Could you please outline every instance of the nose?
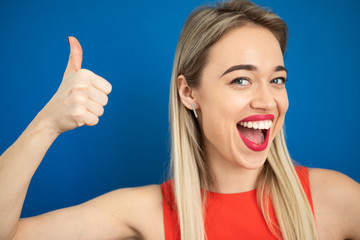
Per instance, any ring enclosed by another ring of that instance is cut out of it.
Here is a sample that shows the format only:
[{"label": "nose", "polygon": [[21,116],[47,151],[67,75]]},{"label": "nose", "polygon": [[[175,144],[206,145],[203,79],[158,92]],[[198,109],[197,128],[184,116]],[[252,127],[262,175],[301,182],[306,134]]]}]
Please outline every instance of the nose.
[{"label": "nose", "polygon": [[255,93],[254,92],[254,97],[251,102],[250,104],[253,109],[259,109],[264,111],[268,111],[273,109],[276,108],[277,105],[274,97],[269,86],[266,86],[266,84],[260,84],[260,85],[258,88],[254,89]]}]

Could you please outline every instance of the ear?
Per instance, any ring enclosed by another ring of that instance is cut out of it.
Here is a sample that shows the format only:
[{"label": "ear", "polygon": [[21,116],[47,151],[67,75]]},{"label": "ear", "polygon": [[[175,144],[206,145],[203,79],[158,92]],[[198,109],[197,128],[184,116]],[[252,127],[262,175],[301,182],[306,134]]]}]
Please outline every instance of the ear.
[{"label": "ear", "polygon": [[192,104],[194,104],[195,109],[199,108],[198,107],[198,105],[196,101],[194,90],[188,86],[186,79],[184,75],[179,75],[177,79],[177,86],[179,95],[182,102],[188,109],[193,110]]}]

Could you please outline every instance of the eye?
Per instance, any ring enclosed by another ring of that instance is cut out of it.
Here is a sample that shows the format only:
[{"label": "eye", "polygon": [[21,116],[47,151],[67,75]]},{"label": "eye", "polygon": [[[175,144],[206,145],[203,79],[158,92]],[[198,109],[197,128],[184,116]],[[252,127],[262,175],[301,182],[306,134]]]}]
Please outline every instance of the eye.
[{"label": "eye", "polygon": [[234,79],[231,83],[231,84],[244,85],[249,85],[250,83],[250,81],[248,79],[244,78],[238,78]]},{"label": "eye", "polygon": [[276,78],[270,81],[270,83],[274,83],[280,85],[281,84],[285,84],[286,80],[284,77],[278,77],[280,78]]}]

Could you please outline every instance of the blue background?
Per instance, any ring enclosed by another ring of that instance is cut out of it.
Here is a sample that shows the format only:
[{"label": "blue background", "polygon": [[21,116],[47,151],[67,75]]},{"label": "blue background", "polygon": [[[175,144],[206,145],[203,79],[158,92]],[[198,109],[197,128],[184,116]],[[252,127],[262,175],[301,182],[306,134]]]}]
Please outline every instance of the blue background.
[{"label": "blue background", "polygon": [[[161,183],[164,178],[169,158],[168,101],[169,84],[175,47],[184,21],[192,9],[205,2],[200,0],[152,1],[38,1],[0,1],[0,153],[4,152],[18,137],[56,91],[61,82],[68,59],[69,49],[66,36],[74,35],[81,42],[84,53],[83,68],[89,69],[108,80],[114,86],[104,113],[98,125],[91,127],[85,126],[63,134],[54,142],[33,178],[24,205],[22,217],[34,215],[80,203],[112,190],[119,188]],[[303,1],[257,0],[259,4],[270,7],[288,23],[290,31],[289,47],[285,57],[285,64],[289,72],[287,86],[290,104],[286,119],[287,142],[292,157],[305,166],[333,169],[344,173],[360,182],[359,166],[360,100],[359,94],[360,38],[360,2],[356,0],[332,1]]]}]

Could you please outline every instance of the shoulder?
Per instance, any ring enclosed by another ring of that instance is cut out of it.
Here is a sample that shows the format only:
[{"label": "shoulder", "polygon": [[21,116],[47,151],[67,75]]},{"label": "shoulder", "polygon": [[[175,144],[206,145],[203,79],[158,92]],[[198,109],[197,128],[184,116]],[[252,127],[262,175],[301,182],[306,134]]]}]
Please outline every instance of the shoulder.
[{"label": "shoulder", "polygon": [[334,231],[333,234],[338,236],[343,239],[346,238],[356,239],[360,237],[360,232],[359,228],[360,220],[360,185],[355,181],[346,175],[336,171],[324,169],[312,168],[308,168],[310,185],[317,224],[320,232],[326,228],[326,231]]},{"label": "shoulder", "polygon": [[160,185],[150,185],[146,186],[129,188],[118,189],[107,193],[89,201],[84,204],[93,204],[97,203],[116,211],[118,205],[120,209],[126,208],[135,207],[145,206],[143,205],[161,204],[162,199],[162,195]]},{"label": "shoulder", "polygon": [[160,185],[149,185],[147,186],[119,189],[108,193],[104,195],[99,197],[99,200],[103,202],[102,204],[104,207],[108,207],[112,211],[118,212],[120,216],[126,217],[126,221],[131,225],[137,225],[140,216],[145,219],[147,214],[153,215],[157,213],[161,215],[162,211],[162,193]]},{"label": "shoulder", "polygon": [[[333,199],[336,200],[342,199],[341,203],[347,203],[348,201],[352,201],[354,197],[359,197],[360,191],[360,185],[355,181],[349,177],[344,174],[337,171],[325,169],[315,168],[308,168],[309,178],[311,189],[313,194],[317,194],[318,196],[329,197],[331,198],[327,200]],[[350,197],[349,199],[345,200],[342,198],[345,196]]]},{"label": "shoulder", "polygon": [[[120,226],[125,226],[138,236],[142,236],[146,239],[148,238],[153,239],[157,237],[157,239],[161,239],[162,234],[161,232],[163,224],[162,209],[162,194],[160,185],[150,185],[146,186],[130,188],[125,188],[112,191],[82,204],[88,215],[88,219],[94,218],[94,222],[93,226],[100,222],[108,222],[110,226],[114,226],[119,232],[118,236],[123,235],[124,230],[121,230]],[[97,213],[104,217],[96,217]]]},{"label": "shoulder", "polygon": [[161,189],[160,185],[148,185],[146,186],[118,189],[103,195],[104,198],[108,198],[112,199],[113,197],[114,199],[121,198],[123,202],[124,201],[130,201],[133,203],[137,203],[141,204],[145,202],[160,201],[161,201],[161,195],[162,197]]}]

